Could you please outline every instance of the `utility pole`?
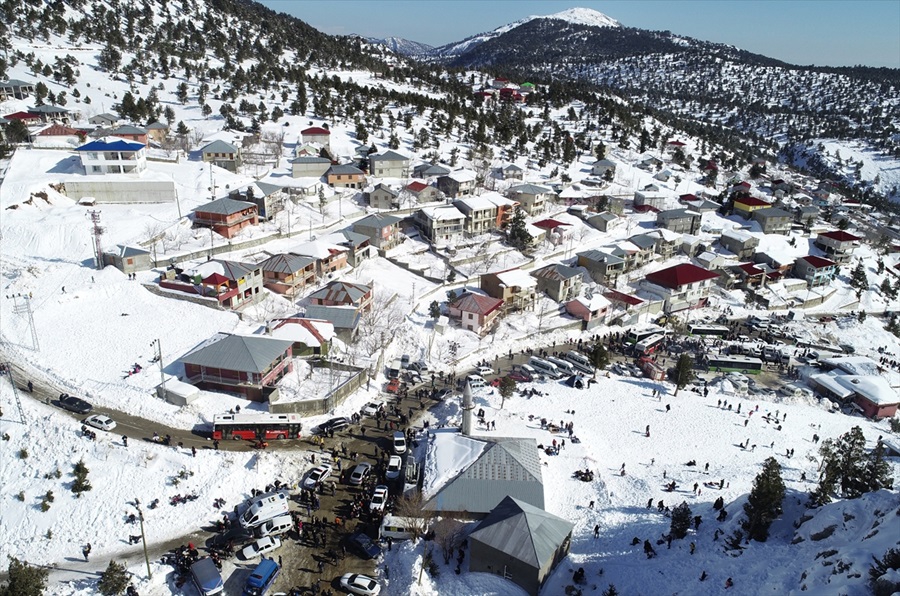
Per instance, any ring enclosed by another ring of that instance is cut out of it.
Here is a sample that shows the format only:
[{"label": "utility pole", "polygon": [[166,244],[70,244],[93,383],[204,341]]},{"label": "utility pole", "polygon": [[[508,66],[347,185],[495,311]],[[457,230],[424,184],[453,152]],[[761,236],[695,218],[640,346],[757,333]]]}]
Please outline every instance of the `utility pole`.
[{"label": "utility pole", "polygon": [[140,522],[141,536],[144,554],[148,575],[148,579],[152,579],[152,575],[150,566],[144,526],[144,517],[139,500],[135,497],[134,505],[138,512],[138,517]]},{"label": "utility pole", "polygon": [[[29,295],[18,293],[7,297],[13,299],[14,303],[13,312],[17,315],[23,315],[27,316],[29,328],[31,334],[33,347],[33,351],[39,351],[39,347],[37,331],[33,319],[33,312],[31,308],[31,299]],[[22,298],[23,301],[20,305],[19,298]]]},{"label": "utility pole", "polygon": [[161,381],[160,385],[162,389],[162,396],[164,400],[166,393],[165,386],[165,382],[164,365],[162,357],[161,344],[160,339],[156,339],[151,342],[150,346],[155,346],[157,351],[156,356],[160,371]]}]

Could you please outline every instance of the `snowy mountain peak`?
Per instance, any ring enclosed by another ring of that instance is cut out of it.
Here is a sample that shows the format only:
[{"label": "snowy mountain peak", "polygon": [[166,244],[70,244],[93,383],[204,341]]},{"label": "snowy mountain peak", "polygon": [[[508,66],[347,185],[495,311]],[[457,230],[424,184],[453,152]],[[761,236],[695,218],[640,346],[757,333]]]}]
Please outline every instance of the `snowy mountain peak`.
[{"label": "snowy mountain peak", "polygon": [[614,19],[604,14],[592,9],[576,7],[547,16],[537,18],[561,20],[575,24],[596,27],[621,27],[620,23]]}]

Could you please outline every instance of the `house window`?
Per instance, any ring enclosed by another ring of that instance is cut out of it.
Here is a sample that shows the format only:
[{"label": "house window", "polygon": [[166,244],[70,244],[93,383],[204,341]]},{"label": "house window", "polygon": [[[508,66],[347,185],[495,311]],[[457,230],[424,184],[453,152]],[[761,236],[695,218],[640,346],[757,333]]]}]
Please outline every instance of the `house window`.
[{"label": "house window", "polygon": [[102,171],[102,167],[100,166],[96,166],[96,165],[91,167],[91,171],[94,173],[101,173]]}]

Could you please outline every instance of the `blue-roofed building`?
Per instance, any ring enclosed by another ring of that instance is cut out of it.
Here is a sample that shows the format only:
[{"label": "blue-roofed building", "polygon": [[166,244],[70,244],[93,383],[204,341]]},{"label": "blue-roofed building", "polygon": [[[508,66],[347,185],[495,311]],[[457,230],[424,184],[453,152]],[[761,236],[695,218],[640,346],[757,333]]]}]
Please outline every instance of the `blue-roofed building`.
[{"label": "blue-roofed building", "polygon": [[111,174],[131,174],[138,175],[146,169],[146,146],[142,143],[127,140],[115,137],[106,137],[89,142],[77,148],[80,158],[86,174],[102,175]]}]

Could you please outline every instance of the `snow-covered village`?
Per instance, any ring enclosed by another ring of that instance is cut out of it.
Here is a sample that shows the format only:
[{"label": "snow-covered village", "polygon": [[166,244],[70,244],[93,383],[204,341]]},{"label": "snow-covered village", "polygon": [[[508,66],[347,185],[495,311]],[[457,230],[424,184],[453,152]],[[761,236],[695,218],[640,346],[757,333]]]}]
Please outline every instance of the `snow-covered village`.
[{"label": "snow-covered village", "polygon": [[[0,97],[0,594],[15,596],[282,594],[498,595],[739,594],[887,595],[900,591],[900,320],[900,157],[878,143],[834,134],[717,133],[604,88],[560,83],[542,72],[483,70],[405,56],[369,39],[331,36],[256,4],[174,0],[137,3],[4,1]],[[600,36],[623,26],[593,9],[575,9],[516,22],[452,47],[457,54],[540,22]],[[896,84],[870,103],[876,119],[900,121]],[[854,74],[819,73],[816,85],[836,85]]]}]

